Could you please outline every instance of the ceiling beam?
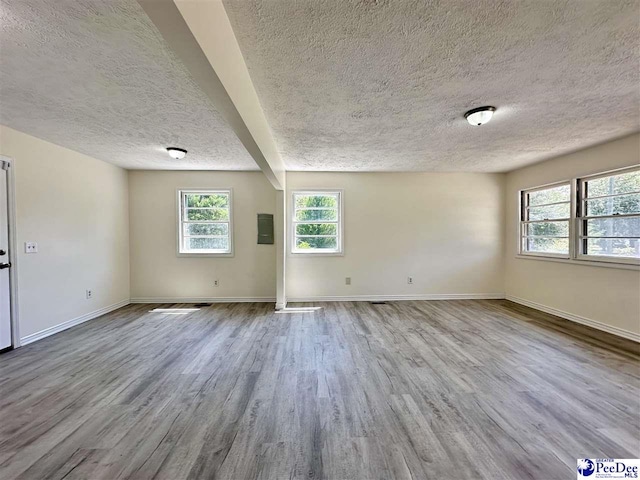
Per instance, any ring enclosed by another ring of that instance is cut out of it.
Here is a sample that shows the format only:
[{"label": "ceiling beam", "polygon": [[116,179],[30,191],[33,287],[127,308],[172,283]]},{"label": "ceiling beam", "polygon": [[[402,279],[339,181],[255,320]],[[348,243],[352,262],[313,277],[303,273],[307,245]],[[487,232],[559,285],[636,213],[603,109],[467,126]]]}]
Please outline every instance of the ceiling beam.
[{"label": "ceiling beam", "polygon": [[225,119],[275,189],[283,191],[285,184],[285,170],[258,99],[236,39],[221,1],[217,0],[195,2],[167,0],[137,0],[179,60],[184,64],[197,84],[210,99],[213,105]]}]

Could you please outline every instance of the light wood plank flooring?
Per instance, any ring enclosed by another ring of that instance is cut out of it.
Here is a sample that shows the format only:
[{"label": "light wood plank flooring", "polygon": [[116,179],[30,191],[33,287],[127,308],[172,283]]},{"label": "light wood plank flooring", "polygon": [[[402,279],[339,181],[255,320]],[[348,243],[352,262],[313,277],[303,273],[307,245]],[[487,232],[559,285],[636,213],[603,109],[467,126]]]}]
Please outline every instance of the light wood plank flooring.
[{"label": "light wood plank flooring", "polygon": [[321,309],[304,313],[274,313],[271,304],[216,304],[181,315],[150,312],[155,308],[188,308],[192,305],[132,305],[49,338],[0,356],[0,479],[181,479],[185,478],[254,479],[296,478],[359,479],[574,479],[577,457],[635,458],[640,456],[640,362],[636,345],[506,301],[474,301],[392,302],[381,306],[364,303],[318,303]]}]

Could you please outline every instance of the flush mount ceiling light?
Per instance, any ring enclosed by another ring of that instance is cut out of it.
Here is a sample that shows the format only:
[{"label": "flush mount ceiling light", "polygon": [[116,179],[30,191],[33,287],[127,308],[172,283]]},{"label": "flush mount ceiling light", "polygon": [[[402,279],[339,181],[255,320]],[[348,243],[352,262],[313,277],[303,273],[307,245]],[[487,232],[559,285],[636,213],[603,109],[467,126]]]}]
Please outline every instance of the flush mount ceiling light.
[{"label": "flush mount ceiling light", "polygon": [[166,149],[169,154],[173,159],[179,160],[183,158],[184,158],[187,153],[187,150],[181,148],[173,147],[171,147],[166,148]]},{"label": "flush mount ceiling light", "polygon": [[488,123],[491,119],[496,108],[491,106],[485,106],[483,107],[475,108],[466,112],[464,116],[471,125],[478,126]]}]

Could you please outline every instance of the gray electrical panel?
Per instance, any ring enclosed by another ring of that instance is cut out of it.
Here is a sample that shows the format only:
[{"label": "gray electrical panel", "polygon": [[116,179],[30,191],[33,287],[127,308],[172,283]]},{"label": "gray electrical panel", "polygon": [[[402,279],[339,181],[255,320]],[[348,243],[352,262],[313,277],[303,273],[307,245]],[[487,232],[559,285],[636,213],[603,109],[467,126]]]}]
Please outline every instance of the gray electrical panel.
[{"label": "gray electrical panel", "polygon": [[273,214],[258,214],[257,217],[258,235],[257,244],[274,244],[274,233]]}]

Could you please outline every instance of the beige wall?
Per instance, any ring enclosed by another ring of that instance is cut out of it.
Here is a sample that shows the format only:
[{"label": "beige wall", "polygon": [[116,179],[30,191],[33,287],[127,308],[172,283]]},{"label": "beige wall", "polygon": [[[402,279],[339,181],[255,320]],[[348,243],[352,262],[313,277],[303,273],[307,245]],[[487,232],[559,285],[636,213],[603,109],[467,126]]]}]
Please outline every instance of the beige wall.
[{"label": "beige wall", "polygon": [[[275,298],[276,246],[256,245],[256,213],[275,213],[276,192],[260,172],[205,172],[127,171],[5,127],[0,127],[0,153],[15,159],[18,229],[21,332],[22,338],[128,300],[130,296],[135,300],[271,299]],[[287,295],[289,300],[352,297],[421,298],[500,295],[505,292],[509,297],[628,332],[640,333],[640,271],[635,270],[517,258],[517,193],[520,189],[640,163],[640,135],[636,135],[505,174],[385,173],[287,173],[287,200],[295,189],[340,189],[344,190],[345,255],[329,257],[287,255]],[[176,252],[176,190],[180,188],[228,188],[234,191],[234,257],[177,257]],[[24,241],[38,241],[38,254],[24,254]],[[85,299],[85,289],[93,289],[93,299]],[[407,285],[407,276],[414,277],[414,285]],[[352,286],[345,285],[345,277],[352,278]],[[381,226],[373,236],[373,224]]]},{"label": "beige wall", "polygon": [[[261,172],[191,172],[169,171],[129,171],[130,199],[131,296],[134,302],[142,299],[161,301],[165,299],[179,301],[199,299],[275,299],[275,278],[276,266],[274,245],[257,245],[257,213],[275,213],[275,191]],[[233,188],[234,257],[177,257],[177,190],[183,188]],[[220,281],[219,287],[212,286],[216,278]]]},{"label": "beige wall", "polygon": [[[0,130],[0,153],[14,159],[17,212],[18,276],[20,320],[20,334],[22,338],[128,300],[129,294],[128,191],[127,172],[123,169],[2,126]],[[25,241],[38,241],[39,252],[35,254],[24,254]],[[93,290],[93,298],[86,300],[85,289]]]},{"label": "beige wall", "polygon": [[[288,172],[287,177],[287,195],[298,189],[344,189],[344,256],[318,257],[287,254],[287,295],[289,301],[314,297],[407,296],[427,298],[431,296],[503,294],[504,290],[503,274],[504,214],[504,174],[404,173],[302,173]],[[407,276],[413,276],[414,285],[407,284]],[[351,277],[352,285],[345,285],[345,277]]]},{"label": "beige wall", "polygon": [[560,157],[512,172],[507,175],[506,206],[506,295],[557,310],[563,313],[604,324],[616,328],[640,334],[640,270],[609,268],[567,262],[563,263],[531,259],[517,258],[518,191],[522,189],[632,165],[640,163],[640,135],[634,135],[619,140]]}]

